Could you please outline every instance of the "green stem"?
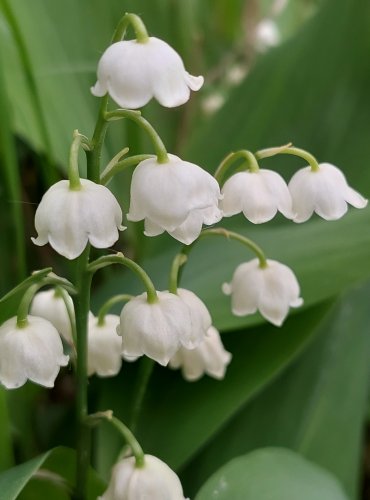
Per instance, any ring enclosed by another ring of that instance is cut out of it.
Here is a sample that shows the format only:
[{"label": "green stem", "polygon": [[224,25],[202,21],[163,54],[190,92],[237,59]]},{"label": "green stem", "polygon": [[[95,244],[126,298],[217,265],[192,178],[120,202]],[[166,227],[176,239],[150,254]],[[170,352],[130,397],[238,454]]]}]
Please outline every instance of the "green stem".
[{"label": "green stem", "polygon": [[87,167],[87,177],[94,182],[99,183],[100,181],[100,165],[102,153],[102,149],[108,124],[105,118],[109,97],[108,93],[106,96],[102,97],[98,117],[92,139],[90,142],[90,150],[86,151]]},{"label": "green stem", "polygon": [[[238,233],[222,228],[216,228],[214,229],[206,229],[201,232],[199,238],[190,245],[184,245],[180,255],[188,256],[190,252],[199,239],[208,236],[220,236],[237,241],[241,243],[249,249],[253,251],[256,255],[259,260],[259,264],[260,268],[267,268],[267,260],[265,255],[262,249],[255,242],[248,238],[243,236]],[[183,267],[180,267],[178,274],[178,284],[181,278]]]},{"label": "green stem", "polygon": [[76,262],[76,285],[79,293],[73,298],[75,311],[77,338],[77,404],[77,455],[76,485],[75,496],[75,500],[84,500],[86,497],[86,490],[88,469],[90,461],[90,450],[91,442],[90,429],[86,424],[86,418],[88,414],[88,410],[87,389],[88,385],[87,368],[87,346],[88,324],[88,317],[90,305],[90,292],[92,276],[87,270],[90,248],[88,244],[86,248]]},{"label": "green stem", "polygon": [[97,320],[98,318],[98,326],[103,326],[105,323],[105,317],[109,310],[116,304],[122,302],[131,300],[134,296],[129,294],[120,294],[112,297],[107,301],[106,301],[100,309],[98,313]]},{"label": "green stem", "polygon": [[81,185],[79,173],[78,159],[79,149],[82,141],[82,137],[76,129],[73,134],[73,140],[71,145],[70,152],[68,170],[69,186],[71,190],[81,190]]},{"label": "green stem", "polygon": [[248,168],[252,172],[259,172],[259,167],[258,163],[254,154],[247,150],[241,150],[236,152],[231,152],[220,164],[216,170],[214,176],[221,186],[221,184],[226,174],[229,169],[236,161],[243,158]]},{"label": "green stem", "polygon": [[113,164],[110,162],[102,173],[101,176],[101,184],[106,185],[110,181],[113,176],[127,168],[134,166],[143,161],[147,159],[153,158],[153,155],[141,154],[142,155],[137,155],[127,158],[124,160],[117,162]]},{"label": "green stem", "polygon": [[98,270],[107,266],[114,264],[120,264],[125,266],[137,274],[144,284],[147,292],[147,300],[150,304],[154,303],[158,301],[156,290],[153,283],[148,275],[141,266],[132,260],[126,257],[120,253],[115,254],[117,255],[109,255],[101,257],[97,259],[88,265],[88,271],[93,274]]},{"label": "green stem", "polygon": [[170,273],[169,286],[169,292],[174,293],[172,294],[177,294],[178,282],[179,271],[181,267],[185,264],[188,258],[187,257],[184,253],[180,253],[175,256],[175,257],[172,264]]},{"label": "green stem", "polygon": [[158,134],[150,123],[142,116],[140,111],[122,109],[118,109],[113,111],[107,112],[105,114],[105,120],[110,121],[118,120],[124,118],[131,120],[140,126],[149,136],[153,144],[154,149],[156,154],[158,163],[167,163],[169,160],[167,152],[163,142]]},{"label": "green stem", "polygon": [[41,270],[35,271],[28,277],[12,289],[0,299],[0,303],[5,301],[27,288],[33,284],[38,282],[42,280],[51,272],[52,268],[46,268]]},{"label": "green stem", "polygon": [[23,296],[18,307],[17,314],[17,328],[25,328],[28,324],[28,317],[30,305],[32,301],[34,296],[37,292],[43,285],[39,283],[40,284],[35,284],[29,287]]},{"label": "green stem", "polygon": [[144,24],[140,17],[135,14],[131,13],[126,13],[121,19],[118,24],[116,28],[115,32],[113,36],[112,43],[115,43],[122,40],[124,37],[128,26],[130,23],[135,32],[137,42],[142,43],[146,43],[149,39],[148,33]]},{"label": "green stem", "polygon": [[129,445],[135,458],[135,462],[136,467],[140,468],[144,466],[145,462],[145,458],[143,450],[133,434],[129,428],[118,419],[113,416],[106,420],[111,423],[120,433],[125,440]]},{"label": "green stem", "polygon": [[135,393],[135,398],[133,404],[132,411],[131,424],[130,426],[133,432],[135,432],[145,396],[149,382],[151,376],[155,365],[155,363],[151,358],[143,357],[140,361],[139,373],[138,376],[137,385]]},{"label": "green stem", "polygon": [[261,159],[277,155],[278,154],[287,154],[297,156],[304,159],[310,166],[312,171],[316,172],[320,170],[319,165],[315,157],[308,152],[304,150],[299,148],[293,147],[289,144],[286,146],[264,149],[256,152],[255,155],[256,158]]}]

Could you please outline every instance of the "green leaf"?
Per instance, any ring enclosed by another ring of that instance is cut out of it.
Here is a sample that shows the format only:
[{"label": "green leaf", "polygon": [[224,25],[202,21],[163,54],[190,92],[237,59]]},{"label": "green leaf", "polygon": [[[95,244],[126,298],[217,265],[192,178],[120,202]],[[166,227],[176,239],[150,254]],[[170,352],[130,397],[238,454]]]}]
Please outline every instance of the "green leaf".
[{"label": "green leaf", "polygon": [[213,499],[222,500],[313,500],[348,500],[342,489],[340,484],[331,474],[291,451],[277,448],[265,448],[235,459],[225,465],[212,476],[201,489],[194,500],[209,500]]},{"label": "green leaf", "polygon": [[241,409],[198,455],[183,472],[182,479],[185,487],[190,495],[217,469],[232,458],[263,446],[282,446],[291,448],[335,474],[340,480],[352,499],[358,498],[358,476],[363,446],[363,425],[367,412],[370,346],[368,327],[370,320],[368,302],[370,283],[346,294],[322,323],[314,341],[296,361],[255,399]]},{"label": "green leaf", "polygon": [[[245,332],[234,332],[224,336],[226,347],[234,355],[226,376],[222,382],[206,377],[195,383],[185,382],[180,373],[156,366],[149,384],[135,433],[147,452],[158,456],[175,468],[181,467],[213,437],[225,424],[237,412],[301,352],[316,333],[318,324],[328,311],[328,305],[326,304],[311,309],[288,320],[285,326],[280,329],[270,326],[255,328]],[[129,423],[130,414],[127,409],[131,406],[134,389],[132,367],[127,363],[119,376],[108,383],[100,382],[100,408],[113,408],[117,415]],[[104,456],[104,469],[108,469],[109,459],[109,450],[102,448],[110,434],[103,430],[100,436],[101,452]],[[111,450],[110,465],[119,447],[113,441]]]},{"label": "green leaf", "polygon": [[[0,489],[2,497],[7,500],[14,500],[17,498],[24,500],[32,500],[36,498],[47,498],[44,494],[45,490],[53,493],[53,498],[60,499],[70,498],[69,494],[74,481],[76,455],[74,450],[62,447],[58,447],[43,454],[23,464],[19,465],[0,474]],[[90,468],[87,487],[87,500],[93,500],[104,491],[105,485],[98,477],[94,471]]]}]

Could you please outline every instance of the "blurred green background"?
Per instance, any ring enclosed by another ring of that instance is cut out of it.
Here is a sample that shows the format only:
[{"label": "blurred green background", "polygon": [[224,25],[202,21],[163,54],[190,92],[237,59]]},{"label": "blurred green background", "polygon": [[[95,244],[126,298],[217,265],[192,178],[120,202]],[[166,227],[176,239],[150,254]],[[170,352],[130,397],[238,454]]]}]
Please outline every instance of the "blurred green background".
[{"label": "blurred green background", "polygon": [[[213,172],[223,157],[233,150],[244,148],[253,150],[292,142],[344,171],[352,187],[370,196],[370,2],[366,0],[66,0],[0,0],[0,216],[1,295],[35,269],[51,265],[57,273],[69,275],[71,268],[48,247],[33,247],[29,237],[34,235],[33,215],[46,187],[64,176],[73,129],[91,137],[100,103],[88,90],[95,82],[96,65],[121,15],[127,10],[141,15],[151,35],[164,39],[180,52],[190,73],[205,75],[205,87],[179,109],[165,110],[153,101],[142,111],[163,137],[168,150]],[[366,445],[364,432],[369,413],[368,397],[370,366],[370,208],[360,211],[351,210],[342,220],[328,223],[315,217],[301,226],[280,218],[257,228],[238,216],[221,224],[250,236],[264,248],[268,256],[290,265],[299,278],[305,303],[280,329],[265,325],[260,317],[234,318],[228,300],[221,292],[221,283],[229,280],[236,265],[250,257],[230,241],[204,241],[194,249],[184,274],[183,285],[197,293],[205,301],[233,359],[223,383],[206,378],[191,384],[183,382],[180,374],[156,366],[149,385],[142,412],[134,425],[145,450],[159,456],[180,474],[186,494],[192,498],[211,474],[235,457],[266,446],[288,447],[322,468],[349,499],[370,498],[366,477]],[[15,392],[0,391],[0,468],[5,469],[58,445],[74,446],[73,419],[74,383],[70,370],[63,371],[53,391],[45,391],[30,384]],[[139,259],[159,288],[166,287],[171,259],[181,246],[166,236],[145,240],[140,224],[129,226],[117,248]],[[90,379],[91,410],[110,408],[130,423],[137,379],[143,371],[143,363],[126,364],[116,379]],[[104,163],[127,144],[131,153],[153,153],[149,142],[134,126],[118,123],[109,129]],[[93,295],[93,310],[113,293],[142,291],[131,275],[116,270],[99,275]],[[115,434],[103,426],[94,440],[94,467],[105,480],[119,448]],[[303,162],[288,156],[265,160],[264,166],[278,170],[287,180]],[[110,185],[127,213],[130,171],[118,175]],[[19,498],[47,498],[49,483],[31,480]],[[14,314],[17,299],[0,304],[1,322]],[[307,498],[323,500],[346,498],[312,491]],[[54,460],[54,469],[60,474],[68,449]],[[40,467],[39,462],[23,474],[27,478]],[[211,498],[205,489],[198,499]],[[235,491],[231,498],[248,498]],[[262,480],[272,472],[266,467]]]}]

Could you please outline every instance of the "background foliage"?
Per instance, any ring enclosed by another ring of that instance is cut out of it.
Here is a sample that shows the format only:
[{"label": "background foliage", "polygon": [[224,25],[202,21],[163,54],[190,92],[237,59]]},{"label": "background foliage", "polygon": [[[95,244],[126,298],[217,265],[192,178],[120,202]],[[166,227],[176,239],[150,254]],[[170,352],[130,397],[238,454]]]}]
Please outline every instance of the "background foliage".
[{"label": "background foliage", "polygon": [[[94,84],[97,60],[108,44],[116,22],[126,10],[141,14],[151,33],[168,41],[181,52],[192,74],[204,74],[207,82],[202,92],[181,109],[165,110],[152,102],[144,111],[163,137],[169,150],[212,171],[228,152],[240,148],[256,149],[291,142],[312,152],[321,161],[329,161],[344,170],[351,184],[366,195],[370,195],[369,143],[370,89],[370,3],[366,0],[291,0],[276,19],[283,40],[279,46],[261,54],[253,46],[253,32],[259,20],[271,14],[272,2],[267,0],[132,0],[64,0],[0,0],[0,92],[1,232],[0,247],[2,267],[0,287],[3,294],[29,271],[50,264],[59,274],[70,270],[49,248],[32,248],[28,237],[33,234],[33,212],[45,189],[64,174],[73,129],[91,136],[99,103],[88,90]],[[210,475],[232,459],[262,447],[286,447],[316,463],[303,466],[299,455],[287,454],[290,469],[296,463],[304,477],[317,472],[323,479],[322,491],[308,491],[307,498],[326,499],[360,498],[364,424],[367,414],[370,342],[369,338],[370,209],[350,213],[339,222],[326,223],[316,218],[301,226],[279,218],[259,228],[235,217],[226,225],[255,239],[271,257],[292,266],[301,284],[305,305],[279,329],[263,324],[260,317],[236,318],[231,315],[228,300],[221,294],[221,282],[229,280],[236,265],[246,259],[243,251],[228,242],[203,241],[193,252],[184,275],[184,285],[198,293],[211,310],[215,325],[226,333],[223,338],[234,358],[223,383],[206,378],[194,384],[185,383],[179,374],[160,367],[155,368],[139,419],[134,424],[145,450],[157,454],[180,473],[187,494],[193,497]],[[0,466],[3,470],[58,445],[73,446],[72,422],[74,385],[71,373],[66,369],[52,392],[29,385],[13,393],[0,392]],[[91,409],[112,408],[122,419],[133,420],[129,409],[135,395],[135,382],[144,368],[143,363],[127,364],[115,380],[90,380]],[[138,224],[125,233],[119,247],[139,258],[159,287],[166,287],[170,259],[180,247],[164,235],[145,242]],[[9,487],[9,499],[20,493],[29,499],[37,479],[27,483],[37,469],[46,467],[48,454],[0,476],[0,487]],[[145,138],[133,127],[117,124],[112,129],[104,156],[106,161],[127,143],[132,151],[152,152]],[[118,271],[102,273],[94,296],[94,308],[113,293],[141,291],[136,280]],[[219,475],[227,472],[235,500],[245,489],[240,468],[261,467],[261,484],[271,473],[276,460],[256,465],[253,452],[221,469]],[[115,437],[103,426],[96,438],[94,464],[101,478],[106,479],[118,449]],[[265,161],[287,179],[301,163],[287,157]],[[123,200],[124,211],[128,208],[128,174],[121,174],[111,187]],[[221,95],[224,105],[215,113],[206,112],[207,99]],[[211,499],[218,475],[196,495],[199,500]],[[15,300],[0,306],[1,321],[14,314]],[[68,478],[62,460],[55,458],[49,469]],[[239,84],[229,83],[235,67],[248,72]],[[96,496],[103,487],[97,478],[91,494]],[[282,485],[289,484],[289,477],[278,477]],[[272,449],[263,456],[271,454],[287,453]],[[57,456],[71,450],[56,450]]]}]

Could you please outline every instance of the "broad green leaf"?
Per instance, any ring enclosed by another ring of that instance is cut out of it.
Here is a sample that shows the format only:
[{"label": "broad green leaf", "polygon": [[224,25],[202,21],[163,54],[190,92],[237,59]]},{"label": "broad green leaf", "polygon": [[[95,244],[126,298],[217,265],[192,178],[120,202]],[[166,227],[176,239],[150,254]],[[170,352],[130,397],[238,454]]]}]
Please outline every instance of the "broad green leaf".
[{"label": "broad green leaf", "polygon": [[[234,355],[223,382],[206,377],[194,383],[184,381],[180,373],[156,366],[148,387],[137,425],[137,436],[143,444],[145,451],[158,456],[175,468],[181,467],[213,437],[215,433],[253,397],[301,352],[315,335],[318,325],[329,309],[327,304],[310,309],[288,320],[285,326],[280,329],[270,326],[259,327],[243,332],[234,332],[224,336],[226,348]],[[133,395],[137,389],[134,383],[133,368],[127,363],[118,378],[99,383],[101,396],[99,407],[105,409],[113,409],[124,421],[129,422]],[[118,451],[119,443],[110,440],[111,433],[103,431],[99,440],[102,455],[99,470],[106,470],[112,462],[114,453]],[[107,435],[113,449],[103,449],[103,443],[107,444]]]},{"label": "broad green leaf", "polygon": [[282,446],[291,448],[335,474],[340,480],[350,497],[354,499],[358,498],[358,475],[363,445],[363,424],[366,417],[369,386],[369,376],[370,338],[368,328],[370,317],[368,302],[370,288],[369,283],[348,293],[338,303],[320,327],[314,342],[307,349],[282,375],[254,400],[250,402],[214,437],[212,442],[183,470],[182,480],[190,496],[216,470],[234,457],[264,446]]},{"label": "broad green leaf", "polygon": [[[58,447],[43,454],[27,462],[6,471],[0,474],[0,491],[1,498],[8,500],[14,500],[17,498],[24,500],[32,500],[36,498],[46,498],[45,490],[57,500],[70,498],[70,494],[74,479],[76,454],[74,450],[62,447]],[[93,500],[104,491],[105,485],[98,477],[94,471],[90,469],[88,478],[87,491],[87,500]]]},{"label": "broad green leaf", "polygon": [[212,476],[201,489],[194,500],[257,500],[347,500],[340,483],[333,476],[323,469],[303,458],[298,454],[288,450],[276,448],[265,448],[235,459],[225,465]]},{"label": "broad green leaf", "polygon": [[2,274],[0,281],[0,294],[7,287],[13,284],[13,277],[15,273],[17,280],[21,280],[25,277],[26,271],[26,266],[24,232],[24,226],[21,200],[22,200],[20,177],[18,166],[16,150],[12,129],[11,119],[12,115],[4,80],[2,60],[3,60],[3,53],[1,49],[0,54],[0,113],[1,117],[0,136],[0,162],[1,172],[0,179],[3,180],[5,189],[0,194],[0,208],[3,213],[10,213],[10,217],[2,217],[1,228],[2,234],[9,234],[9,238],[2,238],[0,253],[2,263],[10,261],[9,265],[3,265]]}]

